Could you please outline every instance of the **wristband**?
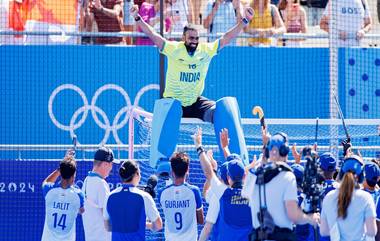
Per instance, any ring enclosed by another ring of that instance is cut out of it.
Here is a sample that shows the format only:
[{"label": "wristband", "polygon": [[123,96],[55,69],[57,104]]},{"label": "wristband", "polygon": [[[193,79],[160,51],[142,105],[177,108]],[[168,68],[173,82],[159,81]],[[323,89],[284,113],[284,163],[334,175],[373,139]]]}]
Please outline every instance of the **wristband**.
[{"label": "wristband", "polygon": [[249,24],[249,20],[248,19],[244,17],[243,19],[242,17],[242,21],[245,26],[247,26]]},{"label": "wristband", "polygon": [[135,17],[135,21],[137,22],[141,20],[141,16],[139,15]]},{"label": "wristband", "polygon": [[204,152],[205,152],[205,148],[204,150],[203,146],[199,146],[196,150],[198,154],[199,157],[203,151]]}]

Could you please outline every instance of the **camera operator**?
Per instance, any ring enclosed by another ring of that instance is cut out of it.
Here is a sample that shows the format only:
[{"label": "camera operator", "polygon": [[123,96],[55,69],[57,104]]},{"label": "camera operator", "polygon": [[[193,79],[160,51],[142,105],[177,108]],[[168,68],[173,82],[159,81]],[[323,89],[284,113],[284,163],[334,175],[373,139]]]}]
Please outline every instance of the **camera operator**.
[{"label": "camera operator", "polygon": [[269,155],[268,163],[264,165],[256,170],[251,169],[248,173],[246,181],[243,187],[242,193],[245,197],[249,198],[250,202],[254,232],[252,233],[251,240],[262,240],[291,241],[296,240],[295,234],[293,230],[293,224],[304,224],[308,223],[315,226],[319,223],[319,213],[306,214],[298,207],[297,188],[296,179],[291,169],[286,163],[289,150],[287,134],[282,133],[277,133],[270,138],[266,148]]}]

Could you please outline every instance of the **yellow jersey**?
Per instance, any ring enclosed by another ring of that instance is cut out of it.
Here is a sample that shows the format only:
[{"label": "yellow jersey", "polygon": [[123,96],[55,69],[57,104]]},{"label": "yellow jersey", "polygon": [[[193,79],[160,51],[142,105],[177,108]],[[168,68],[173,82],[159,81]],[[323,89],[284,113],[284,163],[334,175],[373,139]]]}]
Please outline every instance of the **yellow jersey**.
[{"label": "yellow jersey", "polygon": [[193,55],[189,55],[183,42],[171,41],[165,41],[164,45],[161,51],[161,53],[167,56],[168,64],[166,75],[166,83],[164,93],[164,98],[173,98],[179,100],[184,107],[189,106],[196,102],[197,98],[201,95],[204,89],[204,84],[210,62],[212,58],[217,54],[219,47],[219,40],[209,43],[199,43],[196,50]]}]

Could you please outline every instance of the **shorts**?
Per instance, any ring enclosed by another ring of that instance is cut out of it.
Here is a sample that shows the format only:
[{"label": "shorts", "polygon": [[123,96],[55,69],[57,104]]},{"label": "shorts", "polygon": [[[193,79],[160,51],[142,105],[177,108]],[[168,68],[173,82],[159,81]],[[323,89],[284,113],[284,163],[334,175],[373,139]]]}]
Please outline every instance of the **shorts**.
[{"label": "shorts", "polygon": [[183,116],[183,117],[192,118],[196,118],[204,120],[202,121],[212,122],[212,118],[205,118],[205,113],[209,111],[213,111],[215,109],[216,103],[215,101],[207,99],[206,97],[201,96],[197,98],[196,102],[191,105],[186,107],[182,106]]}]

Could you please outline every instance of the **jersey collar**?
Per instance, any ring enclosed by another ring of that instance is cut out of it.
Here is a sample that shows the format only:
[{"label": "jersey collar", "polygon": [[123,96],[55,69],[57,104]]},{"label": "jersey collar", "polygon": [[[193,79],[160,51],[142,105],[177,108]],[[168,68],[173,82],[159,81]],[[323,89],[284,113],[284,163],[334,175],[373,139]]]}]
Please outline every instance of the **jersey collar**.
[{"label": "jersey collar", "polygon": [[101,175],[93,171],[89,171],[88,174],[88,176],[93,177],[98,177],[102,179],[104,179]]}]

